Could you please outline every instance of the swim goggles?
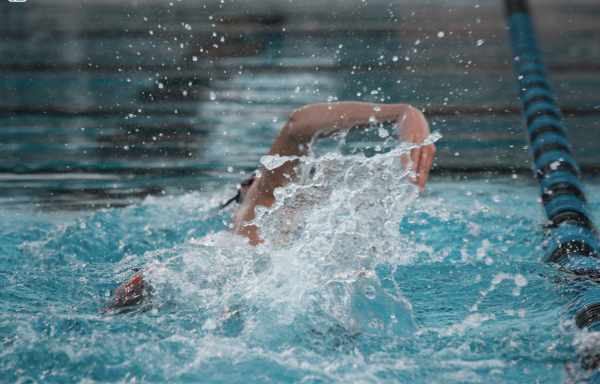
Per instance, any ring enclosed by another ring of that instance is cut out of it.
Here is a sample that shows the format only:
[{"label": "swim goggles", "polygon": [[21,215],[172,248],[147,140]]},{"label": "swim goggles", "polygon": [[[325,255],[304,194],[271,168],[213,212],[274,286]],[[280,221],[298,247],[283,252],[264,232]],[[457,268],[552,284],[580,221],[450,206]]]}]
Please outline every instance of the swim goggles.
[{"label": "swim goggles", "polygon": [[256,170],[241,182],[237,187],[238,190],[236,195],[220,206],[220,209],[223,209],[234,201],[241,203],[248,192],[252,184],[256,179],[260,170]]}]

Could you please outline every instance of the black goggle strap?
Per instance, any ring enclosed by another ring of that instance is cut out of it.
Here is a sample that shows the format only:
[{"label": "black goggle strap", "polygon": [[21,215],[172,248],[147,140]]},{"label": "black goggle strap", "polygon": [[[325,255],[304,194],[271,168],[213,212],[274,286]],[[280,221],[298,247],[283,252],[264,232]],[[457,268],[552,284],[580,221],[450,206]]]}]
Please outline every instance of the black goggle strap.
[{"label": "black goggle strap", "polygon": [[242,191],[242,188],[248,190],[254,181],[259,171],[255,171],[245,179],[237,186],[238,190],[235,196],[234,196],[223,204],[221,204],[220,209],[222,209],[226,207],[234,201],[240,204],[243,200],[245,195]]}]

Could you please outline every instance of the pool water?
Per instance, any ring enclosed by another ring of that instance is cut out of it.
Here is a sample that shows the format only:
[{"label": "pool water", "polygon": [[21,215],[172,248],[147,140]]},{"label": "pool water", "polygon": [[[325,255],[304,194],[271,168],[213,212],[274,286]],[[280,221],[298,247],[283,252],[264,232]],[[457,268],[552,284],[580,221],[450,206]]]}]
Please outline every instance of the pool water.
[{"label": "pool water", "polygon": [[[542,262],[545,223],[518,104],[500,3],[469,0],[431,1],[226,1],[209,3],[152,1],[84,4],[51,1],[0,4],[1,34],[5,36],[0,51],[0,383],[190,382],[365,383],[549,383],[582,381],[587,376],[578,364],[578,348],[596,348],[596,339],[575,327],[568,309],[570,283],[564,274]],[[320,141],[313,157],[303,162],[312,168],[313,179],[278,191],[276,207],[259,212],[257,221],[266,244],[254,248],[227,232],[235,206],[220,210],[220,204],[235,193],[235,184],[257,167],[292,110],[308,104],[342,101],[407,102],[425,111],[438,148],[427,190],[419,196],[399,165],[400,155],[410,147],[397,143],[390,127],[378,127]],[[598,6],[586,0],[568,2],[533,2],[540,40],[583,174],[592,211],[600,208],[599,153]],[[112,292],[143,267],[153,292],[139,307],[110,308]]]},{"label": "pool water", "polygon": [[[559,382],[567,377],[569,361],[575,352],[574,337],[580,333],[565,311],[568,302],[567,287],[556,283],[559,272],[541,262],[544,221],[533,180],[509,177],[437,178],[429,183],[426,192],[419,196],[400,165],[400,155],[409,148],[402,144],[372,156],[334,152],[305,160],[314,167],[314,179],[278,190],[276,206],[259,211],[257,222],[266,243],[255,248],[226,231],[234,208],[218,209],[224,197],[235,191],[228,186],[176,196],[147,197],[140,205],[80,212],[2,209],[0,287],[0,375],[5,382],[291,382],[313,383],[352,382],[378,383],[399,382]],[[113,290],[143,267],[154,292],[141,306],[124,309],[107,308]],[[592,183],[587,190],[594,208],[600,205],[600,185]]]}]

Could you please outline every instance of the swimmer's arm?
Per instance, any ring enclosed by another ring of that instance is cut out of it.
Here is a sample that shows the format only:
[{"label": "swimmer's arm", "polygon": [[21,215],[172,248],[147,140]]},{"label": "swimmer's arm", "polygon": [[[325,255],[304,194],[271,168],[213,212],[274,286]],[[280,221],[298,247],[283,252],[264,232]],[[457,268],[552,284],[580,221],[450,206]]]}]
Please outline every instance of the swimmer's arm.
[{"label": "swimmer's arm", "polygon": [[[294,111],[278,136],[270,150],[269,155],[279,154],[281,156],[305,155],[308,149],[307,145],[315,135],[327,136],[343,130],[355,130],[365,128],[377,123],[388,124],[398,124],[399,135],[402,141],[410,141],[417,144],[423,142],[430,134],[429,125],[420,110],[406,104],[380,104],[353,102],[336,103],[311,105]],[[411,170],[415,172],[418,177],[410,180],[418,185],[421,193],[424,189],[435,152],[435,146],[432,144],[413,149],[410,154],[414,164]],[[297,162],[288,162],[273,171],[262,170],[266,176],[262,178],[260,192],[272,197],[272,193],[275,188],[285,186],[289,181]]]},{"label": "swimmer's arm", "polygon": [[[308,153],[308,145],[316,134],[327,136],[342,130],[353,130],[368,127],[374,123],[368,120],[373,115],[378,123],[389,124],[397,123],[401,140],[420,144],[430,133],[428,124],[420,110],[404,104],[396,104],[392,105],[351,102],[312,105],[294,111],[271,147],[268,155],[293,156],[302,156]],[[273,192],[276,188],[286,186],[295,175],[294,168],[300,163],[296,160],[287,162],[273,170],[262,169],[262,176],[258,177],[251,187],[243,202],[232,217],[233,232],[249,238],[250,245],[256,245],[262,241],[258,235],[258,228],[254,225],[243,225],[255,218],[255,207],[259,205],[269,207],[275,203]],[[412,180],[423,192],[436,147],[432,144],[413,149],[410,154],[413,161],[412,171],[416,172],[417,178]],[[409,159],[404,158],[404,166]]]}]

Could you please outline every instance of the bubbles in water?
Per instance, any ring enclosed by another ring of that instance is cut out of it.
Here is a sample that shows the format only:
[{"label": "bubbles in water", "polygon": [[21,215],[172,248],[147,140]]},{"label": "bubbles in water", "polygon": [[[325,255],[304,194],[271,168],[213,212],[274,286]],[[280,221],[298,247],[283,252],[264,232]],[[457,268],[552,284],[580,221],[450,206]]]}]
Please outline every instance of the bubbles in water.
[{"label": "bubbles in water", "polygon": [[231,172],[229,173],[233,172],[233,167],[229,167],[227,168],[228,172]]},{"label": "bubbles in water", "polygon": [[437,36],[440,38],[444,37],[445,33],[443,31],[439,31],[441,32],[438,32]]},{"label": "bubbles in water", "polygon": [[163,89],[164,88],[164,84],[163,83],[159,83],[158,86],[159,89]]},{"label": "bubbles in water", "polygon": [[379,111],[382,109],[378,106],[376,106],[372,109],[374,109],[374,111]]},{"label": "bubbles in water", "polygon": [[214,92],[210,92],[209,96],[210,100],[215,100],[216,98],[216,94]]},{"label": "bubbles in water", "polygon": [[376,122],[376,120],[375,116],[370,116],[369,118],[369,122],[372,123]]},{"label": "bubbles in water", "polygon": [[197,56],[193,56],[192,59],[193,61],[197,61],[198,59],[198,57]]},{"label": "bubbles in water", "polygon": [[389,135],[389,133],[385,128],[381,127],[378,129],[378,133],[379,137],[384,138],[388,137]]},{"label": "bubbles in water", "polygon": [[375,299],[376,295],[376,291],[374,287],[370,285],[365,285],[363,288],[363,292],[364,294],[367,298],[372,300]]},{"label": "bubbles in water", "polygon": [[476,46],[481,46],[484,42],[484,40],[480,39],[479,39],[476,44],[478,45]]},{"label": "bubbles in water", "polygon": [[150,35],[153,35],[153,31],[151,29],[149,32]]},{"label": "bubbles in water", "polygon": [[272,121],[275,122],[277,122],[278,118],[277,120],[277,117],[273,117]]},{"label": "bubbles in water", "polygon": [[398,61],[399,57],[398,59],[398,56],[393,56],[392,59],[394,62]]},{"label": "bubbles in water", "polygon": [[104,296],[106,297],[110,297],[111,295],[111,293],[109,289],[106,289],[105,293],[104,291]]},{"label": "bubbles in water", "polygon": [[192,28],[189,24],[185,24],[185,29],[187,30],[191,30]]},{"label": "bubbles in water", "polygon": [[332,108],[332,106],[330,105],[328,105],[328,109],[331,110]]}]

